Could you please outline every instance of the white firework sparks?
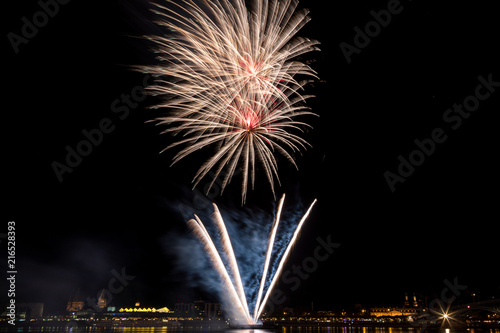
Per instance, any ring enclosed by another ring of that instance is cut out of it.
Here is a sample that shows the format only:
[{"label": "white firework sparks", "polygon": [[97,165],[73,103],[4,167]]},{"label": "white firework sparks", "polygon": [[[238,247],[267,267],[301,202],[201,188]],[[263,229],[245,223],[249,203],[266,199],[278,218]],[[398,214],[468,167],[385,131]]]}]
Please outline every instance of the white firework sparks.
[{"label": "white firework sparks", "polygon": [[149,87],[150,92],[163,98],[156,107],[169,109],[168,115],[156,119],[159,125],[167,125],[166,132],[182,135],[182,139],[165,148],[183,146],[173,160],[173,164],[195,151],[210,146],[217,152],[198,169],[193,181],[195,187],[211,169],[216,174],[207,190],[226,167],[222,183],[222,191],[237,171],[242,169],[242,203],[246,199],[248,185],[254,186],[256,165],[261,166],[274,194],[274,180],[279,180],[277,162],[274,155],[277,151],[296,166],[292,153],[306,148],[308,142],[290,131],[299,131],[308,124],[295,120],[300,116],[313,114],[305,105],[304,101],[313,96],[299,94],[308,80],[299,80],[295,77],[316,77],[314,71],[307,65],[294,59],[298,56],[316,49],[317,41],[294,36],[309,21],[308,10],[297,10],[298,1],[288,0],[280,1],[252,0],[247,7],[245,0],[222,0],[204,1],[182,0],[177,2],[167,1],[166,5],[157,4],[154,11],[159,17],[158,24],[167,28],[171,33],[167,36],[153,36],[148,38],[157,45],[155,51],[160,62],[157,66],[143,66],[139,68],[155,76],[155,85]]},{"label": "white firework sparks", "polygon": [[271,229],[260,286],[258,292],[253,316],[250,314],[246,297],[235,256],[223,219],[215,203],[213,217],[217,231],[221,235],[222,248],[221,250],[228,262],[226,267],[216,246],[199,217],[195,215],[195,219],[191,219],[188,223],[194,234],[202,243],[214,267],[221,278],[226,293],[239,318],[247,325],[257,324],[269,297],[279,277],[290,252],[296,241],[300,233],[302,227],[309,214],[317,200],[314,200],[300,221],[279,262],[278,267],[271,279],[270,283],[265,292],[263,294],[267,278],[270,260],[274,245],[275,236],[279,223],[285,195],[280,201],[277,213],[276,218]]}]

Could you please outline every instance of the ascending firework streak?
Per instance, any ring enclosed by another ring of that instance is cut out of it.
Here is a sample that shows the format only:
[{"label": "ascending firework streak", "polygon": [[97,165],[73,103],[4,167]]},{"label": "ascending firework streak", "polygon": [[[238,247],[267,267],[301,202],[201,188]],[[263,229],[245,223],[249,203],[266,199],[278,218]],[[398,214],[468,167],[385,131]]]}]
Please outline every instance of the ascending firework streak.
[{"label": "ascending firework streak", "polygon": [[159,17],[158,24],[167,28],[171,35],[147,37],[156,45],[155,53],[161,64],[154,66],[138,66],[139,69],[155,76],[155,84],[147,88],[150,92],[164,99],[156,108],[166,108],[171,112],[167,115],[156,119],[159,125],[168,125],[164,133],[179,134],[180,139],[166,148],[183,147],[173,159],[172,165],[190,154],[210,146],[217,152],[200,167],[193,180],[194,187],[212,170],[215,175],[208,187],[208,192],[223,169],[222,191],[230,181],[237,170],[242,170],[242,201],[244,202],[248,186],[254,187],[256,164],[260,164],[274,194],[274,178],[279,182],[276,151],[296,166],[293,153],[306,149],[309,143],[293,132],[309,125],[296,120],[297,116],[314,115],[303,103],[312,95],[301,95],[300,91],[310,80],[298,80],[296,75],[316,78],[315,72],[307,65],[295,59],[299,55],[315,50],[318,41],[294,36],[309,20],[307,10],[297,10],[298,0],[269,1],[265,0],[217,0],[203,1],[181,0],[176,2],[165,0],[165,5],[155,4],[155,12]]},{"label": "ascending firework streak", "polygon": [[284,194],[279,203],[278,209],[275,220],[272,227],[270,237],[268,243],[268,247],[265,260],[263,272],[259,289],[257,296],[256,305],[254,311],[254,322],[259,318],[258,312],[262,294],[265,284],[273,247],[274,241],[279,223],[280,217],[285,196]]},{"label": "ascending firework streak", "polygon": [[243,314],[247,322],[250,323],[250,315],[245,310],[242,300],[238,297],[238,293],[235,288],[221,258],[211,238],[199,217],[195,215],[195,219],[191,219],[188,223],[197,237],[201,240],[204,245],[206,250],[208,253],[213,265],[221,277],[226,288],[229,293],[229,296],[232,304],[237,307],[239,313]]},{"label": "ascending firework streak", "polygon": [[266,293],[264,298],[260,305],[255,306],[259,306],[259,310],[254,316],[255,320],[258,320],[264,308],[271,291],[277,281],[277,279],[280,275],[287,257],[288,257],[289,253],[299,234],[303,224],[307,218],[312,208],[316,202],[316,199],[315,199],[299,223],[289,244],[286,249],[280,262],[277,270]]},{"label": "ascending firework streak", "polygon": [[248,325],[257,323],[261,315],[269,296],[272,291],[277,280],[280,275],[289,254],[298,236],[303,225],[316,201],[315,199],[297,226],[295,231],[280,261],[277,269],[262,300],[262,297],[265,285],[275,238],[281,215],[285,194],[280,201],[277,213],[276,218],[271,229],[261,282],[258,293],[253,316],[250,315],[247,301],[243,287],[235,255],[224,223],[221,215],[215,203],[213,216],[216,227],[221,237],[222,247],[222,251],[229,261],[228,267],[225,266],[220,254],[202,222],[196,214],[194,219],[189,220],[188,223],[193,232],[203,244],[214,267],[220,276],[224,286],[229,295],[229,299],[240,315],[245,320]]}]

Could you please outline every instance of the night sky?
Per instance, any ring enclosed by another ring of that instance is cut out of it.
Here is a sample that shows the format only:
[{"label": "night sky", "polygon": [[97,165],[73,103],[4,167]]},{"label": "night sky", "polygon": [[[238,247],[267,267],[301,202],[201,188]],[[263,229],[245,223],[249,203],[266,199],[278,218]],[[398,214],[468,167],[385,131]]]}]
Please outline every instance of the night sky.
[{"label": "night sky", "polygon": [[[314,256],[318,236],[341,245],[292,291],[290,283],[277,286],[285,294],[285,306],[309,308],[312,301],[316,310],[363,305],[400,305],[405,292],[433,300],[446,286],[444,279],[466,287],[459,297],[465,303],[473,292],[481,299],[500,297],[498,265],[498,161],[500,86],[500,21],[492,3],[411,1],[345,1],[301,1],[299,6],[311,9],[311,20],[298,35],[319,40],[321,50],[305,57],[321,78],[305,90],[317,96],[308,103],[319,116],[304,119],[314,127],[302,135],[313,147],[295,157],[299,170],[279,156],[281,186],[277,186],[276,197],[286,194],[285,209],[289,214],[302,212],[315,198],[319,199],[287,264],[288,271]],[[179,261],[189,262],[191,240],[185,217],[207,206],[198,192],[191,190],[193,176],[211,150],[199,152],[170,167],[175,150],[158,153],[175,139],[160,133],[162,129],[146,122],[166,111],[148,109],[156,100],[136,93],[147,80],[143,74],[131,70],[131,66],[156,63],[149,44],[139,36],[162,32],[152,23],[147,1],[73,1],[60,5],[40,28],[14,50],[8,33],[22,34],[23,16],[30,20],[42,9],[36,1],[6,4],[4,32],[3,119],[3,201],[1,233],[7,233],[7,221],[16,221],[17,302],[45,302],[47,312],[63,312],[68,298],[77,291],[94,299],[99,289],[107,288],[115,273],[134,277],[112,299],[116,306],[131,306],[137,299],[145,306],[173,306],[177,301],[189,302],[200,298],[217,300],[213,292],[192,283],[193,275],[179,268]],[[258,223],[271,224],[276,202],[265,181],[258,181],[242,209],[239,195],[241,178],[236,177],[222,196],[209,194],[208,199],[229,212],[267,212],[269,218]],[[52,163],[65,163],[66,155],[96,128],[106,131],[91,152],[58,179]],[[381,30],[372,30],[369,42],[356,34],[389,6],[395,13]],[[453,112],[454,105],[465,103],[476,111]],[[419,165],[412,169],[400,165],[411,158]],[[428,149],[429,156],[419,153],[416,141]],[[1,239],[2,258],[6,258],[6,241]],[[393,192],[386,179],[389,171],[392,176]],[[2,297],[7,287],[4,279],[0,284]],[[245,233],[245,222],[235,228]],[[1,262],[2,271],[6,272],[6,259]]]}]

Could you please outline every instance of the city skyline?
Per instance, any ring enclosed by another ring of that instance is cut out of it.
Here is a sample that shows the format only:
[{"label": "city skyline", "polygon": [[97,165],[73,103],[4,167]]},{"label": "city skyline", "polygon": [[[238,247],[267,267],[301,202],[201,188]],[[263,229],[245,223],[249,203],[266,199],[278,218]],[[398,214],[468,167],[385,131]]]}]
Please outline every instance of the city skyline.
[{"label": "city skyline", "polygon": [[[303,306],[290,307],[282,306],[263,313],[263,321],[268,322],[285,319],[295,324],[303,320],[313,320],[318,317],[324,323],[333,322],[327,318],[342,322],[346,320],[359,324],[365,322],[385,323],[398,322],[404,325],[437,324],[432,322],[434,316],[437,321],[449,319],[460,325],[474,322],[488,324],[498,324],[495,318],[500,318],[498,310],[498,298],[484,301],[477,301],[472,293],[472,303],[462,300],[449,300],[442,295],[440,299],[424,300],[417,298],[415,292],[411,298],[406,293],[399,304],[370,306],[364,306],[359,303],[347,306],[315,309],[313,301],[309,307]],[[44,312],[44,303],[23,303],[17,304],[17,313],[19,318],[25,321],[33,320],[66,321],[77,320],[82,321],[95,320],[99,321],[116,320],[135,320],[140,318],[147,320],[166,318],[176,321],[209,320],[241,321],[231,315],[232,310],[222,304],[200,299],[189,302],[178,302],[172,305],[157,307],[146,305],[137,300],[133,305],[107,303],[106,290],[101,290],[98,303],[95,307],[87,307],[87,302],[77,291],[74,297],[69,298],[65,312]]]}]

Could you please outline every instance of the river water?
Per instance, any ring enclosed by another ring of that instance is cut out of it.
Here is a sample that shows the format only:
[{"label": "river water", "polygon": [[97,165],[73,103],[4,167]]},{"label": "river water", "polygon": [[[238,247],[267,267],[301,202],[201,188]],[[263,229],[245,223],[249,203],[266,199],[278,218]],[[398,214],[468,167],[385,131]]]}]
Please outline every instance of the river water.
[{"label": "river water", "polygon": [[161,327],[52,327],[48,326],[40,327],[31,327],[27,326],[9,327],[0,327],[0,332],[35,332],[33,333],[44,332],[57,333],[61,332],[74,333],[175,333],[183,332],[188,333],[500,333],[500,329],[496,328],[490,329],[478,329],[480,328],[460,329],[432,329],[422,330],[418,328],[408,327],[344,327],[334,326],[330,327],[304,326],[282,327],[274,330],[266,329],[230,329],[222,330],[200,327],[187,327],[183,328]]}]

